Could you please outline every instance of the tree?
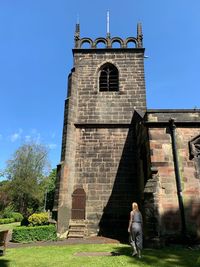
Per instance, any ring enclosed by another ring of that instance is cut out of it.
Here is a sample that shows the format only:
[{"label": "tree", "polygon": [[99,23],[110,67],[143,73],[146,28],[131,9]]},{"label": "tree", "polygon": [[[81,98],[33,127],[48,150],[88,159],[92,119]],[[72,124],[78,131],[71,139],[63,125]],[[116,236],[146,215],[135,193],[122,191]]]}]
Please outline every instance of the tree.
[{"label": "tree", "polygon": [[56,184],[56,179],[57,171],[55,167],[50,173],[45,182],[45,207],[43,207],[47,210],[51,210],[53,209],[54,199],[55,190]]},{"label": "tree", "polygon": [[49,166],[48,159],[48,153],[47,149],[44,145],[33,143],[26,143],[17,149],[12,158],[7,163],[6,173],[8,178],[10,182],[10,193],[12,200],[14,206],[16,210],[23,214],[24,216],[28,216],[31,210],[33,212],[39,208],[43,204],[44,196],[44,192],[43,181],[45,178],[45,172]]},{"label": "tree", "polygon": [[7,180],[5,180],[0,182],[0,211],[3,212],[6,207],[11,203],[11,198],[9,194],[8,193],[10,190],[10,182]]}]

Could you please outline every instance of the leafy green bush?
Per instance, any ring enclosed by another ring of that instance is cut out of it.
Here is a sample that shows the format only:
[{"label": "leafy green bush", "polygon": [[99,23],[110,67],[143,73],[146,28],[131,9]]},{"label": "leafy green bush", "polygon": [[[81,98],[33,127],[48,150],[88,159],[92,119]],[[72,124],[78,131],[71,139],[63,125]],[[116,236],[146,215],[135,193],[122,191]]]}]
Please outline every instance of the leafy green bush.
[{"label": "leafy green bush", "polygon": [[2,218],[4,219],[0,219],[0,224],[7,224],[15,222],[14,218]]},{"label": "leafy green bush", "polygon": [[9,219],[13,218],[15,222],[21,222],[23,218],[23,215],[21,213],[17,212],[14,211],[12,206],[10,205],[8,206],[2,211],[1,212],[0,217],[1,219],[5,219],[5,218]]},{"label": "leafy green bush", "polygon": [[55,225],[46,225],[44,226],[33,226],[35,227],[30,226],[26,227],[27,226],[20,226],[13,229],[12,240],[14,242],[23,243],[27,243],[35,241],[55,240],[57,239],[57,238]]},{"label": "leafy green bush", "polygon": [[12,218],[12,214],[14,211],[12,205],[10,205],[6,207],[3,212],[2,215],[3,218]]},{"label": "leafy green bush", "polygon": [[11,219],[12,217],[15,221],[16,222],[21,222],[23,219],[23,215],[21,213],[17,212],[12,212],[11,215]]},{"label": "leafy green bush", "polygon": [[47,225],[48,223],[48,213],[44,212],[42,213],[35,213],[28,217],[29,224],[32,226],[34,226]]}]

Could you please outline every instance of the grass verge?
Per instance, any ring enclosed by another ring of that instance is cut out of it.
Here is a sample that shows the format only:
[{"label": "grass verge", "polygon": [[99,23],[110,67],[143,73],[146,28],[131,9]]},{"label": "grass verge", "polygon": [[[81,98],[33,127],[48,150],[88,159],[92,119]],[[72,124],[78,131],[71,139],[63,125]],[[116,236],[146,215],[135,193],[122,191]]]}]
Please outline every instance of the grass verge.
[{"label": "grass verge", "polygon": [[[128,245],[116,244],[97,244],[93,245],[89,244],[82,244],[80,245],[54,246],[42,247],[29,247],[23,248],[7,249],[6,255],[0,258],[0,266],[5,267],[52,267],[54,266],[65,267],[116,267],[121,266],[130,267],[200,267],[200,250],[194,250],[178,247],[174,248],[156,249],[144,249],[142,259],[134,258],[131,255],[131,250]],[[112,252],[119,253],[121,256],[76,256],[76,252]]]}]

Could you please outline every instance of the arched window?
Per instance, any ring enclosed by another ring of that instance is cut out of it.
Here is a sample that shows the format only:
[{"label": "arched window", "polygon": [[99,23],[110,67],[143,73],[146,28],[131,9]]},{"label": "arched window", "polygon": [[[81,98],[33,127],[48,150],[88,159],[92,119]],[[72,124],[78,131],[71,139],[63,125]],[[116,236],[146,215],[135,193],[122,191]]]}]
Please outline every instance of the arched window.
[{"label": "arched window", "polygon": [[99,90],[100,92],[111,91],[118,91],[119,89],[118,74],[118,70],[113,64],[107,63],[108,64],[104,64],[100,70],[99,81]]}]

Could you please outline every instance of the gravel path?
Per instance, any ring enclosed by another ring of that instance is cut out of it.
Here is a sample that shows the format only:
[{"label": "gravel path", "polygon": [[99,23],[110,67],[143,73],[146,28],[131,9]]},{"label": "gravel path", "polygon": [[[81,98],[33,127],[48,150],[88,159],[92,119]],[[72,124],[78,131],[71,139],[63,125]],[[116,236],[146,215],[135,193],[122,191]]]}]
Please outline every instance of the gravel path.
[{"label": "gravel path", "polygon": [[88,238],[81,238],[67,239],[55,241],[41,241],[29,243],[18,243],[8,242],[8,248],[18,248],[25,247],[42,246],[62,246],[76,244],[113,244],[121,243],[117,240],[104,237],[90,237]]}]

